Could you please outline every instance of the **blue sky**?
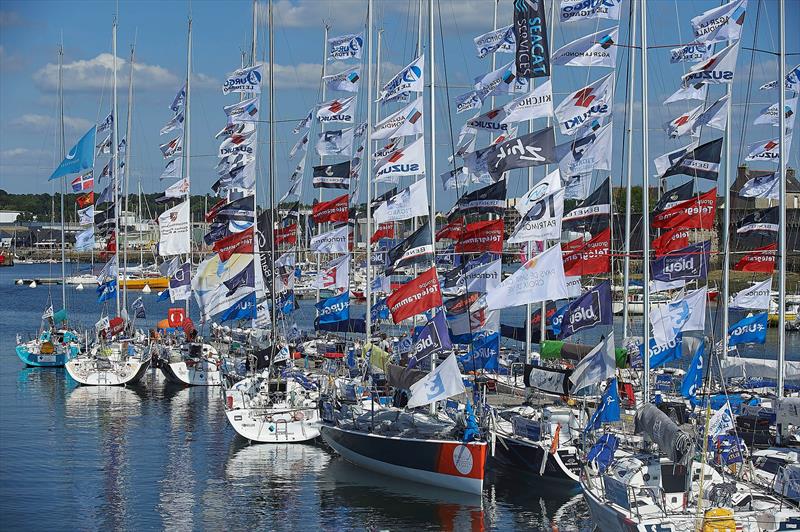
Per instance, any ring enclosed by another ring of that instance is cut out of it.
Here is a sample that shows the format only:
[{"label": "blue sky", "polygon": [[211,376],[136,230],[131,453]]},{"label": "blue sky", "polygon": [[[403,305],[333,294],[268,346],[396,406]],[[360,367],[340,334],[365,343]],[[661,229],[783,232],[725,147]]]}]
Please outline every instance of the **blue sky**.
[{"label": "blue sky", "polygon": [[[111,25],[116,7],[114,2],[86,1],[1,1],[0,8],[0,187],[10,192],[51,192],[54,186],[45,180],[60,159],[56,153],[56,49],[63,35],[65,54],[65,101],[68,148],[94,122],[110,111]],[[240,63],[240,51],[250,49],[252,18],[251,1],[176,1],[119,1],[119,100],[121,124],[125,117],[130,44],[137,42],[132,145],[132,190],[138,181],[147,192],[165,188],[158,179],[164,164],[157,146],[172,137],[159,137],[158,130],[171,116],[168,106],[186,74],[186,24],[190,9],[193,20],[192,192],[205,193],[215,178],[216,144],[213,136],[225,123],[222,107],[235,101],[235,96],[222,96],[220,80]],[[319,99],[324,20],[331,26],[331,36],[365,28],[367,0],[275,0],[277,194],[285,192],[294,163],[285,156],[295,139],[290,130]],[[448,112],[444,83],[449,84],[450,99],[466,91],[473,78],[490,70],[490,58],[476,59],[472,38],[491,29],[494,0],[439,0],[436,23],[436,118],[437,174],[447,170],[451,124],[455,136],[470,113]],[[778,76],[777,56],[740,50],[734,92],[733,162],[743,160],[748,143],[777,136],[777,127],[751,124],[762,108],[778,100],[778,91],[760,92],[758,86]],[[686,64],[670,65],[668,47],[650,51],[650,159],[688,143],[687,137],[668,141],[661,125],[699,102],[662,105],[662,101],[677,88]],[[413,59],[417,36],[418,0],[376,0],[375,25],[383,30],[383,81]],[[649,0],[649,47],[689,43],[690,18],[719,4],[718,0]],[[741,46],[778,50],[777,0],[761,0],[757,34],[755,22],[759,0],[750,0]],[[622,183],[622,146],[628,51],[620,48],[617,58],[613,184]],[[554,104],[566,94],[610,72],[607,68],[553,67]],[[551,51],[574,39],[616,24],[602,20],[563,24],[556,21]],[[788,53],[800,53],[795,31],[800,25],[800,1],[787,0]],[[634,177],[641,183],[639,103],[635,111]],[[509,197],[521,195],[527,187],[527,174],[518,171],[510,176]],[[259,23],[259,58],[266,58],[266,19],[263,1]],[[317,194],[310,186],[310,166],[318,163],[312,149],[309,153],[303,199],[308,201]],[[456,197],[453,191],[443,191],[437,176],[438,209],[448,209]],[[511,0],[500,0],[498,26],[511,24]],[[628,43],[628,4],[626,0],[620,25],[620,43]],[[260,161],[267,168],[267,124],[262,125]],[[702,142],[718,138],[723,133],[715,130],[704,132]],[[713,85],[708,99],[714,101],[725,89]],[[267,174],[261,169],[259,198],[263,198]],[[796,142],[789,163],[797,167],[799,150]],[[511,54],[497,54],[498,66],[513,59]],[[797,55],[787,58],[787,70],[800,61]],[[359,104],[361,118],[366,116],[363,94]],[[261,118],[266,120],[267,100],[264,96]],[[488,143],[488,134],[480,135],[479,147]],[[338,195],[333,191],[324,191],[326,199]],[[508,102],[509,96],[500,96],[497,104]],[[344,64],[333,66],[329,72],[344,69]],[[748,88],[751,102],[745,117]],[[380,110],[385,117],[395,106]],[[538,168],[535,177],[544,176],[544,169]],[[537,120],[535,128],[544,127],[544,120]],[[422,42],[427,46],[427,28]]]}]

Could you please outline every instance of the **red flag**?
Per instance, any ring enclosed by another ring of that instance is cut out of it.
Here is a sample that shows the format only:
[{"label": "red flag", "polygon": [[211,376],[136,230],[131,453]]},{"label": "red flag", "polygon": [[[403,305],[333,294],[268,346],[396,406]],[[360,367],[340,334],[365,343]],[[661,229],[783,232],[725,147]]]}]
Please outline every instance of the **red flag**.
[{"label": "red flag", "polygon": [[652,245],[656,257],[660,257],[674,251],[687,247],[689,244],[689,230],[682,227],[677,227],[664,233],[653,240]]},{"label": "red flag", "polygon": [[565,276],[592,275],[606,273],[610,273],[610,243],[611,237],[610,228],[606,228],[591,239],[583,244],[579,246],[579,239],[570,242],[563,248],[576,249],[563,256]]},{"label": "red flag", "polygon": [[738,271],[774,273],[777,247],[777,243],[773,243],[766,246],[757,248],[741,258],[734,266],[734,270]]},{"label": "red flag", "polygon": [[88,193],[77,197],[76,200],[77,205],[81,208],[86,208],[94,203],[94,192],[90,192]]},{"label": "red flag", "polygon": [[468,224],[455,244],[454,251],[459,253],[466,252],[483,252],[502,253],[504,230],[504,220],[501,218],[497,220],[483,221]]},{"label": "red flag", "polygon": [[349,195],[346,194],[329,201],[316,203],[312,208],[312,218],[315,223],[332,222],[347,222],[349,217]]},{"label": "red flag", "polygon": [[110,237],[107,242],[105,250],[100,253],[100,260],[107,260],[110,255],[116,252],[116,232],[112,232]]},{"label": "red flag", "polygon": [[227,204],[227,200],[223,198],[211,207],[211,208],[205,215],[205,222],[209,222],[213,221],[219,211],[223,206]]},{"label": "red flag", "polygon": [[394,323],[398,323],[405,319],[442,305],[442,300],[436,268],[433,267],[401,286],[386,299],[386,303],[392,315]]},{"label": "red flag", "polygon": [[459,218],[449,223],[443,227],[436,233],[435,238],[437,241],[444,239],[459,240],[460,237],[464,230],[464,218]]},{"label": "red flag", "polygon": [[717,191],[716,187],[698,196],[682,202],[673,207],[655,215],[652,221],[652,226],[656,228],[667,228],[704,229],[713,230],[717,199]]},{"label": "red flag", "polygon": [[395,236],[395,222],[383,222],[385,223],[380,223],[377,229],[370,239],[370,243],[372,244],[376,243],[379,239],[384,238],[388,238],[393,239]]},{"label": "red flag", "polygon": [[190,317],[186,317],[182,323],[182,328],[186,337],[191,338],[193,333],[195,332],[195,328],[192,321]]},{"label": "red flag", "polygon": [[233,253],[254,253],[253,227],[247,228],[247,230],[229,235],[215,242],[213,248],[219,255],[221,261],[227,261]]},{"label": "red flag", "polygon": [[285,243],[289,245],[295,245],[297,240],[297,224],[295,223],[288,226],[279,228],[276,230],[274,232],[275,245],[277,245]]}]

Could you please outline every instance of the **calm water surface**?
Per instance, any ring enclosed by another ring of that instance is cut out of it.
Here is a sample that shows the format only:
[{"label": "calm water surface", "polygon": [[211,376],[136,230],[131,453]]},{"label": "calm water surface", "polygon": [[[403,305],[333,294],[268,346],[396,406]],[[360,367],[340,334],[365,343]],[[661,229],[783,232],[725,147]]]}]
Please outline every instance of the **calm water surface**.
[{"label": "calm water surface", "polygon": [[[0,476],[0,527],[7,529],[52,530],[140,529],[383,530],[553,530],[591,530],[588,510],[579,496],[553,492],[552,487],[514,477],[510,472],[492,472],[480,499],[383,477],[351,466],[321,445],[246,445],[226,423],[217,389],[171,387],[152,371],[137,388],[77,387],[62,369],[25,369],[14,353],[16,333],[34,334],[49,296],[60,302],[60,288],[14,286],[15,277],[57,276],[60,266],[22,265],[0,269]],[[98,319],[100,309],[92,286],[80,293],[68,286],[68,304],[72,321],[87,327]],[[165,316],[169,304],[156,302],[156,294],[144,295],[149,327]],[[300,312],[301,325],[313,315],[307,304]]]}]

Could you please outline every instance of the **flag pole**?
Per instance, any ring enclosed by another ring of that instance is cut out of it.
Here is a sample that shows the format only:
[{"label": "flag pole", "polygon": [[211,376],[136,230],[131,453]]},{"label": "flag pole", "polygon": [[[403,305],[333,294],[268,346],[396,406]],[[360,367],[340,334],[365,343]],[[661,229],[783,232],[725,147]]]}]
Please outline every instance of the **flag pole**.
[{"label": "flag pole", "polygon": [[[623,273],[623,340],[629,336],[629,295],[631,239],[632,173],[634,112],[633,112],[635,97],[635,68],[636,64],[635,53],[637,7],[638,3],[634,0],[631,5],[631,29],[629,53],[630,75],[628,82],[629,101],[627,138],[628,142],[626,188],[625,213],[625,227]],[[648,231],[648,227],[643,227],[644,232]],[[612,227],[613,225],[613,213],[612,215]]]},{"label": "flag pole", "polygon": [[[325,102],[327,97],[327,88],[324,79],[327,74],[327,44],[330,26],[325,21],[324,26],[323,53],[322,56],[322,83],[321,94],[322,102]],[[320,253],[315,253],[316,257],[316,266],[317,274],[319,274],[321,267],[321,262]],[[317,304],[320,300],[320,289],[317,285],[315,296]],[[324,134],[325,128],[325,123],[320,121],[320,132]],[[318,200],[322,202],[322,188],[320,188],[318,192]],[[320,154],[320,165],[324,164],[324,156]]]},{"label": "flag pole", "polygon": [[649,402],[650,384],[650,354],[649,350],[650,328],[649,308],[650,298],[649,279],[650,275],[649,268],[650,261],[649,238],[650,217],[649,208],[649,155],[648,84],[647,31],[646,17],[647,13],[647,0],[641,0],[641,41],[642,55],[641,59],[642,107],[643,116],[642,121],[642,137],[643,191],[642,195],[643,259],[642,265],[643,283],[643,340],[644,350],[642,399],[643,403]]},{"label": "flag pole", "polygon": [[[190,14],[188,21],[187,48],[186,92],[185,96],[183,158],[184,162],[183,167],[184,177],[187,181],[186,201],[189,212],[189,249],[188,258],[190,273],[191,276],[192,252],[192,234],[191,211],[191,183],[190,164],[191,160],[190,149],[190,97],[192,53],[192,19]],[[189,317],[190,298],[186,298],[185,307],[186,317]]]},{"label": "flag pole", "polygon": [[778,88],[780,92],[779,117],[780,132],[779,187],[780,204],[779,211],[779,275],[778,290],[779,294],[778,309],[779,316],[778,325],[777,394],[778,398],[784,398],[784,369],[786,349],[786,335],[785,324],[786,310],[785,306],[786,296],[787,243],[786,232],[787,215],[786,206],[787,194],[786,181],[787,156],[786,141],[786,106],[785,85],[786,81],[785,50],[785,0],[779,0],[779,71]]},{"label": "flag pole", "polygon": [[[124,170],[125,179],[124,184],[124,202],[126,215],[129,211],[129,192],[130,152],[132,125],[133,97],[133,85],[135,54],[135,44],[131,46],[130,63],[130,74],[128,92],[125,143]],[[120,231],[120,235],[118,235],[118,245],[121,245],[123,249],[123,274],[124,286],[122,292],[123,301],[121,306],[127,311],[127,288],[128,276],[127,272],[128,256],[128,251],[127,232]]]}]

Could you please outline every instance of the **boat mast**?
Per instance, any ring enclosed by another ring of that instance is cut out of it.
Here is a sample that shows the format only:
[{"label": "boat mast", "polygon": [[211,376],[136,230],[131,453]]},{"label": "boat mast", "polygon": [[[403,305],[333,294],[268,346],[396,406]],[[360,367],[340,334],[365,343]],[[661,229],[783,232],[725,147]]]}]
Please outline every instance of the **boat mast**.
[{"label": "boat mast", "polygon": [[[269,0],[268,14],[269,30],[269,146],[269,195],[271,219],[270,235],[271,255],[273,263],[271,268],[272,304],[271,309],[273,354],[277,339],[277,318],[275,294],[275,269],[274,265],[275,257],[275,241],[274,237],[275,219],[275,148],[274,125],[274,39],[273,12],[273,1]],[[257,0],[254,0],[253,36],[251,57],[253,66],[255,65],[257,37],[256,14]]]},{"label": "boat mast", "polygon": [[780,118],[779,123],[780,128],[779,191],[780,200],[779,217],[779,245],[779,276],[778,289],[779,295],[778,302],[779,310],[778,330],[777,389],[777,398],[784,398],[784,369],[786,349],[786,341],[785,318],[787,250],[786,225],[787,221],[786,202],[787,198],[786,179],[787,156],[786,141],[786,103],[785,28],[785,0],[779,0],[779,71],[778,88],[780,92],[779,109]]},{"label": "boat mast", "polygon": [[[60,147],[62,160],[66,157],[65,148],[64,104],[63,99],[63,35],[62,42],[59,47],[58,56],[58,88],[59,110],[59,125]],[[61,266],[62,304],[62,308],[66,310],[67,306],[66,293],[66,276],[65,269],[66,257],[65,234],[64,201],[64,197],[66,193],[66,176],[62,176],[62,191],[60,201],[61,231]]]},{"label": "boat mast", "polygon": [[641,56],[642,80],[642,159],[643,169],[642,216],[643,260],[642,264],[643,286],[643,342],[644,347],[642,400],[643,404],[649,403],[650,383],[650,354],[649,349],[650,329],[649,307],[650,295],[649,280],[650,276],[649,267],[650,260],[649,239],[650,216],[649,209],[649,164],[648,75],[647,40],[647,0],[641,0],[641,16],[640,20],[642,57]]},{"label": "boat mast", "polygon": [[[367,105],[367,122],[365,142],[368,150],[364,155],[366,160],[361,169],[366,172],[366,214],[367,218],[366,227],[367,242],[366,244],[365,295],[368,306],[365,317],[365,343],[369,342],[371,338],[371,239],[372,233],[371,229],[372,213],[371,205],[372,173],[372,163],[371,158],[372,146],[371,142],[372,114],[373,105]],[[373,14],[373,0],[368,0],[367,15],[367,84],[366,93],[369,98],[372,93],[373,73],[372,55],[373,51],[372,42]]]},{"label": "boat mast", "polygon": [[[431,177],[430,183],[431,197],[430,214],[429,223],[431,235],[432,249],[432,264],[435,269],[436,265],[436,248],[435,244],[436,222],[436,144],[435,95],[435,37],[434,14],[434,0],[429,0],[429,48],[430,90],[430,115],[429,119],[430,127],[430,171],[428,172]],[[434,355],[431,360],[436,360]]]},{"label": "boat mast", "polygon": [[[322,66],[322,76],[321,101],[325,103],[327,96],[327,85],[324,79],[327,74],[327,44],[330,27],[327,22],[324,22],[324,36],[323,43]],[[321,267],[321,262],[320,253],[315,253],[316,257],[316,269],[318,275]],[[318,285],[315,292],[316,302],[320,303],[320,289]],[[320,132],[324,134],[325,128],[325,123],[320,121]],[[322,202],[322,192],[323,188],[321,187],[318,192],[318,200]],[[324,156],[320,154],[320,165],[324,164]]]},{"label": "boat mast", "polygon": [[[630,75],[628,81],[629,105],[628,109],[627,144],[628,144],[626,186],[624,244],[623,277],[623,339],[628,337],[629,317],[629,308],[628,304],[629,294],[631,240],[632,177],[633,136],[634,118],[635,86],[635,52],[637,8],[638,4],[635,0],[631,5],[631,27],[629,54]],[[648,228],[643,226],[643,232],[649,232]]]},{"label": "boat mast", "polygon": [[[128,93],[125,144],[124,169],[125,180],[124,183],[124,198],[125,210],[126,216],[129,212],[129,185],[130,163],[131,143],[132,121],[133,99],[133,86],[135,51],[135,45],[132,45],[130,59],[130,74]],[[118,238],[118,245],[122,246],[123,250],[123,277],[124,283],[122,293],[123,298],[122,307],[127,311],[127,290],[128,276],[127,272],[128,260],[128,251],[127,232],[124,232],[124,238]],[[118,237],[122,237],[123,233],[122,231]]]},{"label": "boat mast", "polygon": [[[190,172],[190,108],[192,49],[192,18],[190,13],[188,21],[187,50],[186,89],[185,94],[183,140],[183,174],[182,178],[187,181],[186,201],[189,212],[189,247],[188,260],[191,273],[192,255],[192,231],[191,208],[190,200],[191,196],[190,185],[191,181]],[[185,313],[188,318],[191,298],[186,298],[185,305]]]},{"label": "boat mast", "polygon": [[[119,269],[119,252],[120,244],[119,239],[120,235],[119,182],[118,138],[118,132],[117,73],[117,20],[115,16],[112,28],[112,54],[113,58],[112,107],[113,120],[112,131],[112,163],[113,199],[115,222],[115,231],[114,236],[117,241],[115,247],[115,257],[118,271]],[[119,279],[119,274],[117,274],[117,287],[115,300],[116,308],[116,316],[120,316]]]}]

